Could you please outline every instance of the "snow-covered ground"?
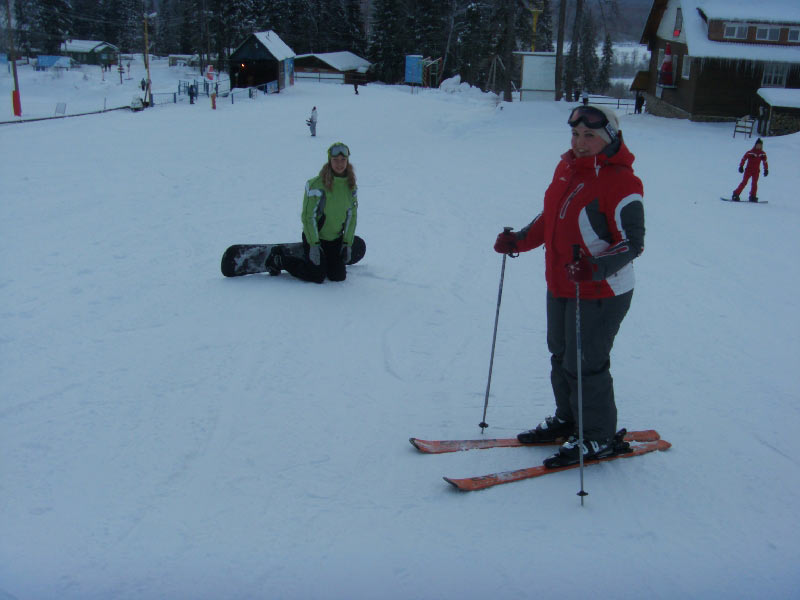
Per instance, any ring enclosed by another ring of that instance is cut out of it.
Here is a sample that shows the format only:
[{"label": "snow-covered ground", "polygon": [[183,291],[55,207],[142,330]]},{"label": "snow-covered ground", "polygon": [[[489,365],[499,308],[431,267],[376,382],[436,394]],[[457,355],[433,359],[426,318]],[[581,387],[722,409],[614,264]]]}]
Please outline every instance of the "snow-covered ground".
[{"label": "snow-covered ground", "polygon": [[[658,428],[672,450],[590,467],[585,471],[586,505],[579,506],[577,470],[472,493],[458,493],[441,480],[539,464],[549,451],[541,448],[498,449],[431,456],[417,454],[406,438],[479,438],[501,262],[491,245],[502,226],[523,227],[539,210],[559,154],[568,147],[567,103],[496,103],[494,96],[372,85],[360,88],[301,83],[279,94],[211,108],[208,101],[1,127],[0,275],[0,599],[307,598],[797,598],[800,587],[800,526],[794,502],[800,492],[798,376],[799,135],[765,139],[771,174],[760,182],[763,205],[721,203],[739,181],[738,161],[754,140],[732,136],[732,126],[623,114],[621,123],[645,187],[647,239],[632,308],[616,341],[613,363],[621,428]],[[307,285],[284,275],[224,279],[218,270],[221,253],[230,243],[298,240],[303,183],[319,170],[330,142],[349,143],[360,184],[359,234],[367,240],[368,253],[341,284]],[[486,436],[507,437],[534,425],[552,410],[545,339],[543,255],[536,250],[507,263]],[[51,114],[56,102],[98,102],[94,79],[71,81],[69,100],[58,80],[24,71],[21,81],[23,110],[35,114],[33,97]],[[0,74],[0,120],[11,120],[11,76]],[[318,138],[310,138],[304,122],[314,104],[320,110]],[[166,67],[154,75],[155,89],[172,87]],[[125,103],[143,74],[134,70]]]}]

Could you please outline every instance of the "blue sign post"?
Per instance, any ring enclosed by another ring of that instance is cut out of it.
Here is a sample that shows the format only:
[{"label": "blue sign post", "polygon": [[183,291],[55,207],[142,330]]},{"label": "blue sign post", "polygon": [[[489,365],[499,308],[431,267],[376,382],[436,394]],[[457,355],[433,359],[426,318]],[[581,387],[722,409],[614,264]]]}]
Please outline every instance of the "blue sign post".
[{"label": "blue sign post", "polygon": [[405,82],[412,84],[423,84],[423,55],[406,55],[405,70]]}]

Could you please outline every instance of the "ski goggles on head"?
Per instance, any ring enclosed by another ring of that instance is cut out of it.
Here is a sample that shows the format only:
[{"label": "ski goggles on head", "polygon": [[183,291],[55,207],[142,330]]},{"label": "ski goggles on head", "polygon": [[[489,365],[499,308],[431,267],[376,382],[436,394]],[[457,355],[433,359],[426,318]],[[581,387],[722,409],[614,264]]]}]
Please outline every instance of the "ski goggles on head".
[{"label": "ski goggles on head", "polygon": [[348,146],[343,143],[335,143],[328,149],[328,153],[329,157],[343,156],[347,158],[349,157],[350,153]]},{"label": "ski goggles on head", "polygon": [[618,132],[616,128],[609,120],[604,112],[592,106],[578,106],[572,112],[568,120],[568,124],[573,128],[580,124],[584,124],[587,128],[595,130],[601,129],[605,131],[611,143],[618,137]]},{"label": "ski goggles on head", "polygon": [[568,124],[573,128],[582,123],[587,127],[591,129],[600,129],[609,124],[607,116],[601,111],[593,107],[579,106],[572,111],[568,120]]}]

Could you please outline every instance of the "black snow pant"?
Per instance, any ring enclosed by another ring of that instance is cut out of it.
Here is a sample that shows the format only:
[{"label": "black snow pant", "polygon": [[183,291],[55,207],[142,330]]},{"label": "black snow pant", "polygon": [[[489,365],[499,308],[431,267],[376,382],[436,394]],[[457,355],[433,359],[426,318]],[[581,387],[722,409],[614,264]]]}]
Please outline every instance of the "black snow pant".
[{"label": "black snow pant", "polygon": [[[582,387],[584,438],[590,440],[602,440],[612,437],[616,432],[617,411],[614,398],[613,381],[610,371],[610,355],[615,337],[631,303],[633,291],[618,296],[593,300],[580,300],[582,362]],[[549,291],[547,297],[547,342],[551,357],[551,381],[556,403],[556,416],[563,420],[573,422],[577,431],[578,417],[576,310],[575,298],[554,298]]]},{"label": "black snow pant", "polygon": [[326,277],[332,281],[342,281],[346,279],[346,265],[341,256],[342,238],[331,241],[321,240],[321,260],[319,266],[313,264],[308,258],[310,247],[303,234],[304,258],[284,256],[282,262],[282,267],[292,275],[301,280],[319,283],[323,283]]}]

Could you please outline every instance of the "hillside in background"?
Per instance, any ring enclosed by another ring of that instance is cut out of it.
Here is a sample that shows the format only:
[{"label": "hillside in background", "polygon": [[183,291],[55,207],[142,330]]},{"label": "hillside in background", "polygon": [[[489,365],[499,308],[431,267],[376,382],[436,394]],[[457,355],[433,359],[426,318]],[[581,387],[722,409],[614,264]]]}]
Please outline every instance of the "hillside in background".
[{"label": "hillside in background", "polygon": [[[585,0],[583,9],[590,9],[595,16],[599,31],[604,35],[606,30],[610,32],[613,40],[617,42],[639,42],[652,4],[652,0],[615,0],[618,10],[614,10],[614,2],[609,0]],[[567,23],[566,40],[571,39],[571,28],[574,18],[575,4],[574,0],[568,0],[568,6],[566,19]],[[557,23],[559,0],[551,0],[551,5],[554,23]]]}]

